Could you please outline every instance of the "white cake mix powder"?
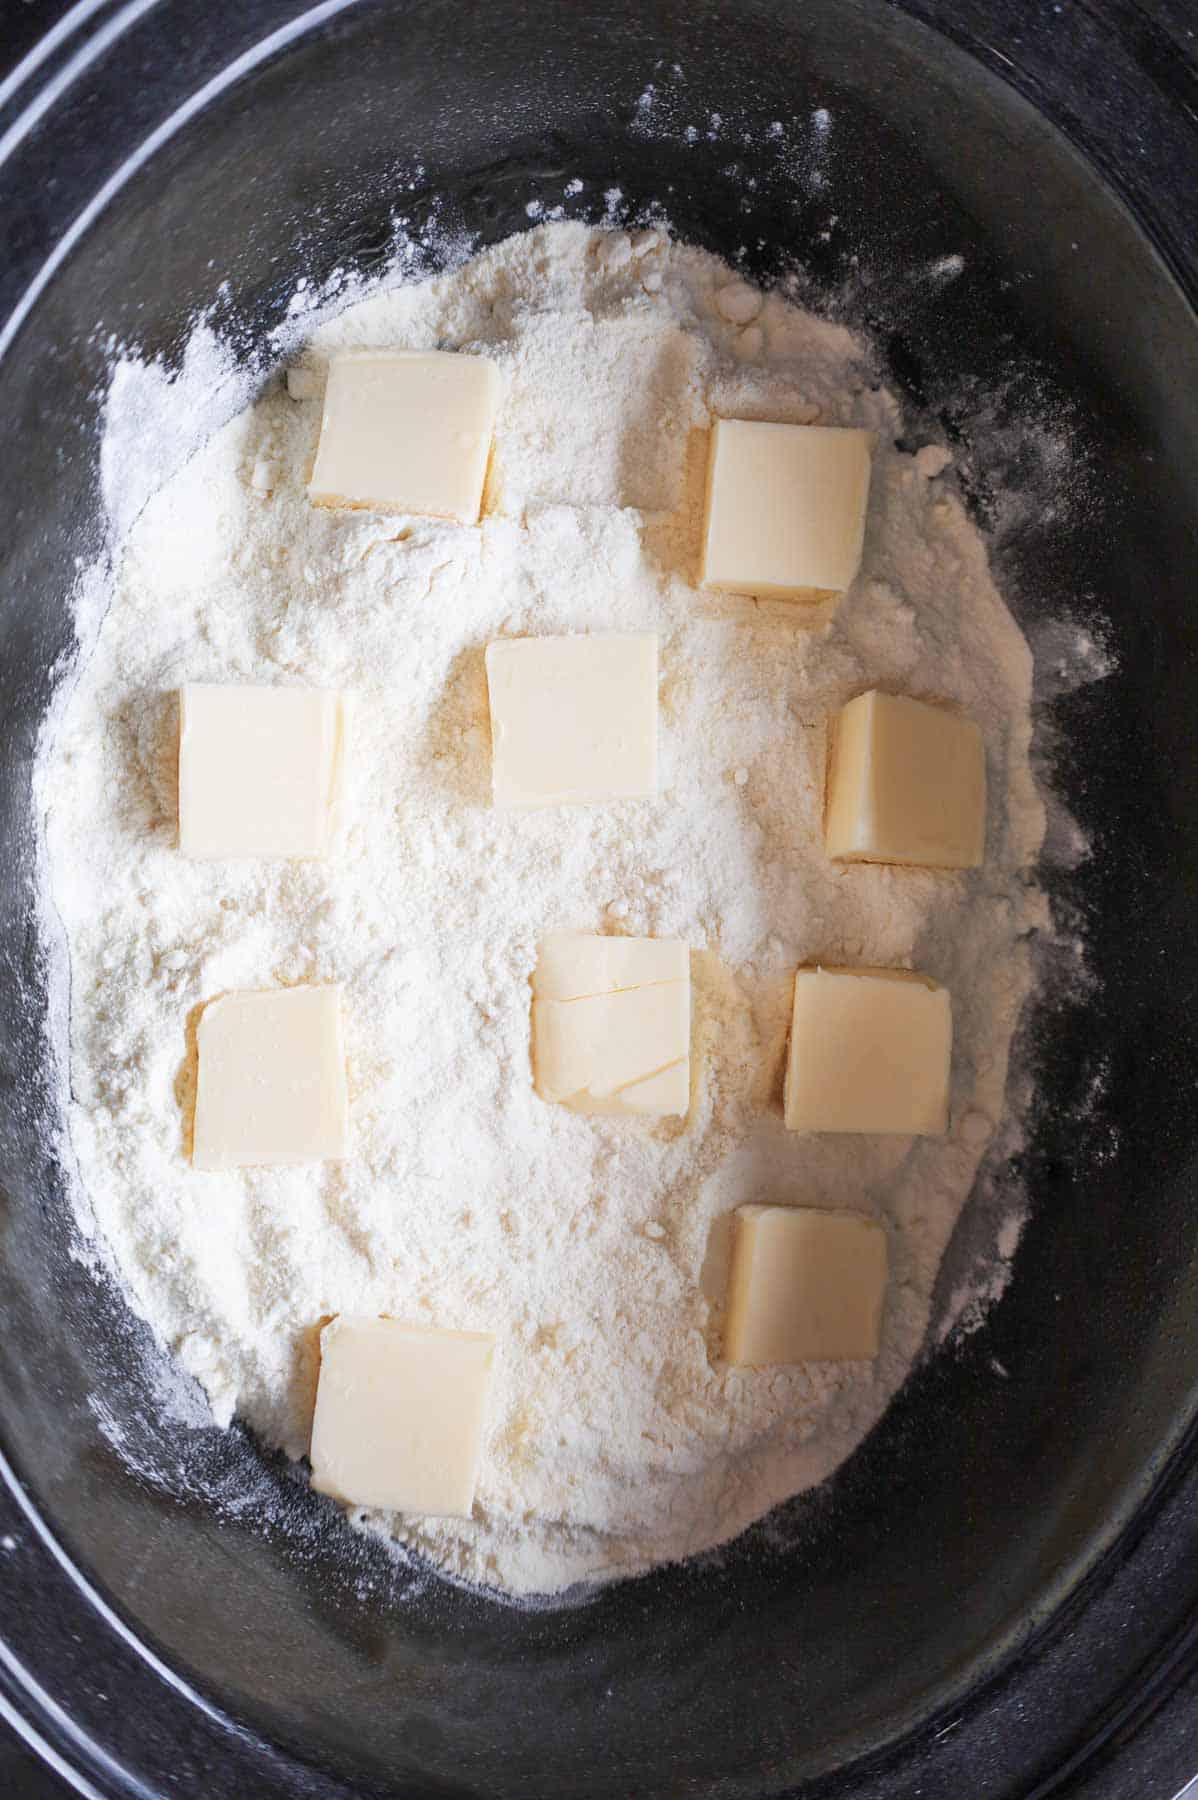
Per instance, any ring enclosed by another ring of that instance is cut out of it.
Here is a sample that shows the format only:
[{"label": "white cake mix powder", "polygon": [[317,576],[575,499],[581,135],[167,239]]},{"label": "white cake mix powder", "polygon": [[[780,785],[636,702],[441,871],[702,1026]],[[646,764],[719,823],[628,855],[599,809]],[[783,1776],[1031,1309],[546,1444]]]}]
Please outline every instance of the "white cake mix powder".
[{"label": "white cake mix powder", "polygon": [[[253,397],[212,333],[198,328],[181,373],[121,362],[110,391],[102,467],[116,560],[80,583],[80,630],[90,654],[43,756],[47,875],[70,949],[70,1126],[82,1236],[227,1423],[236,1414],[295,1458],[306,1453],[322,1320],[344,1310],[498,1333],[501,1350],[474,1522],[369,1519],[457,1576],[524,1594],[625,1575],[724,1542],[781,1499],[826,1478],[877,1420],[925,1344],[940,1259],[988,1146],[1016,1144],[1021,1121],[1005,1100],[1011,1038],[1032,978],[1029,937],[1047,918],[1031,875],[1046,823],[1029,764],[1032,656],[998,592],[940,446],[900,453],[901,413],[850,332],[747,287],[721,263],[654,230],[612,234],[562,222],[540,226],[432,280],[385,280],[312,329],[291,387],[278,375]],[[863,571],[836,614],[809,630],[803,607],[720,599],[695,589],[706,429],[713,414],[865,426],[879,433]],[[176,850],[176,689],[187,680],[332,685],[352,695],[348,825],[327,864],[189,863]],[[502,634],[652,629],[661,635],[662,782],[658,799],[513,816],[490,808],[484,646]],[[482,527],[310,508],[305,495],[326,358],[345,346],[464,348],[496,359],[506,383]],[[587,1119],[541,1102],[530,1085],[528,980],[542,933],[562,928],[682,936],[694,947],[696,1102],[686,1123]],[[956,1029],[951,1132],[941,1141],[794,1137],[781,1125],[781,1076],[794,967],[815,961],[918,967],[951,989]],[[189,1167],[189,1027],[204,1000],[231,987],[343,982],[354,1152],[341,1164],[206,1174]],[[991,800],[986,866],[968,875],[830,865],[820,843],[825,718],[873,684],[959,703],[984,730]],[[731,1212],[740,1202],[773,1200],[866,1210],[889,1228],[893,1275],[877,1363],[730,1370],[718,1355]],[[997,1290],[1019,1226],[1008,1207],[991,1270],[961,1305]]]}]

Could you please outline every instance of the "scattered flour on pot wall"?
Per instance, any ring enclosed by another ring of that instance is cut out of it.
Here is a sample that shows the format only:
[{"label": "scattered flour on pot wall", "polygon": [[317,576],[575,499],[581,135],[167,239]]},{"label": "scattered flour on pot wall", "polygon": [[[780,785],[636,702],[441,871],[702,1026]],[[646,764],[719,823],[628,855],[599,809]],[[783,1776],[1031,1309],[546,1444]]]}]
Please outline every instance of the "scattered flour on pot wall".
[{"label": "scattered flour on pot wall", "polygon": [[[1046,913],[1029,875],[1045,824],[1029,765],[1031,660],[939,456],[900,453],[901,413],[852,334],[768,296],[753,315],[725,265],[646,230],[616,258],[588,227],[555,223],[527,233],[434,280],[379,287],[315,329],[301,358],[317,389],[330,352],[363,345],[464,348],[496,359],[506,385],[482,528],[311,509],[303,491],[318,429],[319,399],[294,400],[280,377],[213,434],[132,522],[93,645],[43,768],[49,880],[71,954],[71,1129],[83,1225],[109,1253],[134,1307],[206,1390],[219,1422],[237,1415],[294,1457],[306,1453],[320,1321],[345,1310],[499,1333],[502,1347],[474,1523],[373,1519],[463,1577],[527,1593],[621,1575],[725,1541],[781,1498],[824,1479],[878,1418],[924,1344],[939,1261],[987,1146],[1018,1131],[1003,1111],[1010,1040],[1032,977],[1028,939]],[[713,413],[868,426],[879,439],[863,573],[832,622],[804,631],[794,607],[717,599],[694,590],[707,426]],[[185,680],[313,683],[352,694],[348,824],[328,864],[187,863],[175,849],[175,689]],[[661,797],[520,816],[492,811],[483,649],[500,634],[654,629],[661,647]],[[529,1078],[529,980],[540,935],[561,928],[684,936],[694,949],[696,1102],[686,1126],[583,1119],[537,1100]],[[956,1027],[952,1131],[945,1140],[798,1139],[784,1132],[778,1103],[793,967],[813,961],[917,966],[951,988]],[[344,982],[354,1153],[342,1164],[201,1174],[188,1165],[189,1038],[198,1005],[226,988],[302,982]],[[986,736],[992,814],[985,867],[964,876],[827,864],[820,845],[824,718],[850,695],[872,684],[958,701]],[[718,1357],[730,1210],[744,1200],[790,1200],[867,1210],[889,1227],[893,1274],[878,1364],[731,1370]],[[151,417],[187,430],[187,369],[162,406],[161,373],[125,364],[108,409],[104,486],[123,525]]]}]

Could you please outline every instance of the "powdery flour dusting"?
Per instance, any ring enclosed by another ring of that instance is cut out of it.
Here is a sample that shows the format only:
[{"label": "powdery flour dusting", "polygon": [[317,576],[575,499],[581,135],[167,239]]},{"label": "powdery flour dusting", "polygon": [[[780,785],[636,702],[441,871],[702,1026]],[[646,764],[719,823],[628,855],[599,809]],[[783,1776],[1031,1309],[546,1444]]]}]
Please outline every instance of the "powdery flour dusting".
[{"label": "powdery flour dusting", "polygon": [[[531,231],[433,281],[380,287],[316,330],[302,357],[317,396],[325,358],[344,346],[455,347],[495,358],[507,384],[482,527],[310,509],[304,491],[320,410],[277,378],[156,493],[132,526],[97,641],[58,731],[45,781],[50,879],[71,948],[71,1127],[85,1228],[110,1251],[134,1305],[208,1393],[218,1422],[237,1414],[296,1458],[306,1453],[321,1320],[343,1310],[498,1332],[502,1350],[474,1521],[371,1520],[463,1577],[526,1593],[627,1574],[719,1543],[834,1468],[877,1420],[923,1345],[940,1257],[1003,1112],[1009,1041],[1031,978],[1026,936],[1045,916],[1029,874],[1044,828],[1028,760],[1031,662],[936,447],[900,453],[901,415],[849,332],[745,288],[715,259],[650,232],[628,238],[557,223]],[[713,414],[870,426],[879,433],[863,574],[830,623],[800,630],[801,608],[714,599],[694,589],[706,428]],[[188,863],[176,851],[176,688],[190,680],[321,684],[352,693],[348,823],[329,864]],[[501,634],[634,629],[661,634],[662,793],[657,800],[511,816],[491,810],[483,648]],[[579,1117],[536,1099],[529,1075],[529,980],[540,935],[559,928],[683,936],[694,947],[696,1100],[689,1120],[646,1124]],[[188,1166],[189,1030],[199,1004],[230,987],[344,982],[354,1147],[344,1164],[201,1175]],[[950,987],[956,1022],[952,1130],[945,1140],[803,1139],[784,1132],[779,1096],[793,969],[813,961],[916,966]],[[828,864],[820,846],[824,721],[828,711],[871,684],[960,702],[984,728],[992,799],[986,866],[966,876]],[[731,1370],[718,1356],[730,1210],[751,1199],[867,1209],[889,1226],[893,1275],[878,1363]],[[155,443],[144,412],[162,373],[125,365],[114,387],[103,463],[108,503],[119,526]],[[188,430],[186,369],[167,412]]]}]

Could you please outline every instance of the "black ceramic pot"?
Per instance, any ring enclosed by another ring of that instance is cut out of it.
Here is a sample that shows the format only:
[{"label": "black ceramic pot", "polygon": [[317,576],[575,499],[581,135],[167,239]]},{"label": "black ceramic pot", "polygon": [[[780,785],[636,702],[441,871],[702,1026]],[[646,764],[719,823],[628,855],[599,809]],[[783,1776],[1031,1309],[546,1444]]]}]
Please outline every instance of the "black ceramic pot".
[{"label": "black ceramic pot", "polygon": [[[331,0],[301,15],[287,0],[82,2],[53,29],[47,8],[7,7],[11,84],[0,88],[0,451],[4,467],[0,653],[0,1707],[85,1792],[103,1795],[802,1796],[982,1800],[1065,1792],[1167,1799],[1198,1762],[1198,1460],[1198,1229],[1196,1075],[1198,812],[1193,735],[1198,617],[1198,166],[1192,8],[989,0],[483,1]],[[121,1303],[71,1258],[61,1182],[45,1142],[52,1111],[44,982],[31,912],[30,763],[56,660],[72,642],[67,599],[76,560],[97,550],[97,418],[107,333],[170,359],[202,307],[253,357],[297,278],[382,260],[396,203],[415,219],[434,205],[486,241],[525,225],[528,200],[558,201],[576,175],[580,216],[613,184],[631,206],[664,199],[677,231],[770,277],[798,261],[813,302],[844,301],[872,328],[914,413],[954,436],[979,514],[1020,476],[1021,424],[1034,414],[1063,422],[1086,478],[1063,509],[996,521],[999,573],[1030,634],[1064,611],[1106,643],[1115,673],[1075,693],[1045,692],[1038,722],[1062,791],[1094,843],[1090,861],[1046,878],[1083,927],[1097,983],[1037,1016],[1033,1049],[1042,1102],[1024,1173],[1035,1203],[1011,1287],[980,1333],[922,1366],[880,1427],[825,1489],[785,1508],[714,1564],[671,1568],[564,1611],[525,1614],[393,1569],[380,1551],[318,1521],[315,1500],[243,1435],[189,1430],[161,1414]],[[795,126],[821,106],[835,121],[821,186],[771,161],[767,124]],[[745,141],[645,134],[636,101],[650,81],[669,83],[697,124],[718,112]],[[912,283],[901,272],[961,254],[956,281]]]}]

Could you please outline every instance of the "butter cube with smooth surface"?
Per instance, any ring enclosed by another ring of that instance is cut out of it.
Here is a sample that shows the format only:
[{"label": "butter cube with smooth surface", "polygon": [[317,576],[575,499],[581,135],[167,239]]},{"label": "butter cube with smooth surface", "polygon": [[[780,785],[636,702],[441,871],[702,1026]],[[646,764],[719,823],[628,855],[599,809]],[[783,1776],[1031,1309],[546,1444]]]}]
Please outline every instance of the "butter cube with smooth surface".
[{"label": "butter cube with smooth surface", "polygon": [[329,364],[318,450],[308,489],[310,502],[319,506],[434,516],[474,525],[479,518],[501,386],[498,368],[486,358],[449,352],[369,351],[336,355]]},{"label": "butter cube with smooth surface", "polygon": [[948,1126],[952,1033],[949,992],[924,975],[901,970],[802,968],[796,974],[788,1061],[785,1082],[785,1123],[793,1131],[941,1136]]},{"label": "butter cube with smooth surface", "polygon": [[345,705],[340,694],[322,689],[189,683],[180,690],[179,788],[179,844],[182,854],[194,859],[271,858],[317,859],[328,856],[336,828],[345,740]]},{"label": "butter cube with smooth surface", "polygon": [[497,807],[523,809],[651,796],[657,791],[657,637],[650,633],[513,638],[494,641],[485,652],[492,733],[493,800]]},{"label": "butter cube with smooth surface", "polygon": [[888,1242],[883,1227],[859,1215],[770,1205],[749,1205],[737,1208],[724,1340],[726,1359],[733,1364],[755,1366],[786,1363],[867,1359],[877,1356],[888,1271]]},{"label": "butter cube with smooth surface", "polygon": [[701,579],[707,589],[764,598],[819,600],[838,595],[851,585],[861,564],[874,435],[858,429],[721,419],[713,425],[710,444]]},{"label": "butter cube with smooth surface", "polygon": [[984,854],[986,806],[985,755],[980,730],[970,718],[914,699],[872,691],[855,697],[830,721],[825,839],[828,856],[835,860],[960,869],[980,866]]},{"label": "butter cube with smooth surface", "polygon": [[427,1515],[469,1518],[472,1512],[495,1354],[495,1338],[491,1333],[454,1331],[406,1324],[387,1318],[338,1316],[321,1332],[321,1362],[311,1440],[312,1487],[347,1504]]},{"label": "butter cube with smooth surface", "polygon": [[203,1007],[197,1030],[198,1061],[192,1162],[195,1169],[224,1170],[239,1166],[283,1165],[342,1158],[347,1153],[348,1102],[341,1020],[341,988],[330,985],[259,991],[230,991]]},{"label": "butter cube with smooth surface", "polygon": [[541,1097],[583,1113],[652,1116],[686,1115],[690,1094],[690,997],[689,956],[686,945],[676,940],[606,938],[560,933],[544,940],[533,982],[533,1058],[535,1089]]}]

